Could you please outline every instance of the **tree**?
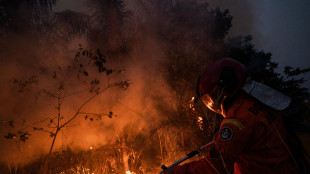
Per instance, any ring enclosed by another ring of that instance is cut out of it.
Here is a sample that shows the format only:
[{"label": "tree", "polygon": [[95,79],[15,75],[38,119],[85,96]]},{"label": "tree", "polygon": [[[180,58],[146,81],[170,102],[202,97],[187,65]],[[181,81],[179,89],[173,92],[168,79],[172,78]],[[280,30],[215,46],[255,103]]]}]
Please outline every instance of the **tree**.
[{"label": "tree", "polygon": [[87,37],[87,36],[92,29],[91,17],[89,15],[78,12],[75,12],[70,10],[66,10],[61,12],[56,12],[52,15],[50,20],[43,25],[40,31],[45,37],[46,41],[47,39],[48,44],[52,45],[63,50],[67,50],[66,49],[67,44],[71,42],[74,38],[79,37]]},{"label": "tree", "polygon": [[16,32],[18,33],[25,32],[25,29],[34,29],[33,26],[37,25],[38,27],[38,24],[42,26],[48,19],[48,16],[51,11],[52,7],[56,4],[57,0],[3,0],[0,3],[1,10],[0,17],[0,26],[2,30],[5,30],[11,32]]},{"label": "tree", "polygon": [[[95,113],[83,111],[84,107],[91,101],[109,89],[115,87],[119,87],[125,91],[129,86],[129,82],[127,80],[123,81],[117,81],[113,82],[111,78],[116,73],[121,73],[122,70],[108,68],[106,64],[107,58],[103,55],[99,49],[95,51],[89,49],[85,49],[80,46],[78,51],[72,64],[63,69],[59,66],[58,70],[53,71],[50,81],[56,80],[57,85],[50,89],[41,89],[38,85],[39,81],[37,80],[37,76],[32,76],[25,80],[13,80],[13,83],[18,87],[18,91],[21,92],[34,91],[36,98],[41,97],[44,95],[56,101],[56,105],[55,107],[57,112],[55,116],[44,120],[48,122],[48,127],[37,127],[36,125],[43,121],[35,122],[13,133],[9,131],[5,138],[10,139],[17,139],[24,142],[29,139],[30,133],[33,131],[43,131],[49,133],[49,136],[53,138],[52,143],[50,147],[49,154],[52,152],[58,133],[64,128],[69,126],[71,122],[82,115],[86,121],[100,120],[104,117],[112,118],[114,115],[112,111],[104,113]],[[71,116],[63,116],[63,110],[64,106],[63,102],[73,95],[79,95],[87,90],[90,94],[84,98],[84,100]],[[71,85],[79,85],[81,89],[73,91]],[[10,127],[14,128],[14,121],[12,120],[8,122]],[[72,78],[72,76],[76,77],[78,79]],[[93,75],[97,72],[97,76]]]},{"label": "tree", "polygon": [[131,12],[125,9],[124,0],[88,0],[87,3],[89,7],[90,7],[92,11],[93,27],[89,34],[90,44],[99,45],[105,47],[108,53],[117,53],[126,51],[126,39],[128,40],[130,36],[129,31],[132,16]]}]

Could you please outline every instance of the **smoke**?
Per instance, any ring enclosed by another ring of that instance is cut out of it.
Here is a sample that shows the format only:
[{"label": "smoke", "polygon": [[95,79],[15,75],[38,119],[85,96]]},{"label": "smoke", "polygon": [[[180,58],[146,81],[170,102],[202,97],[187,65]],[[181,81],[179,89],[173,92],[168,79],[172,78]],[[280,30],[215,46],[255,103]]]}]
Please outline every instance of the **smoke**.
[{"label": "smoke", "polygon": [[[49,120],[57,116],[57,100],[44,94],[36,97],[40,89],[56,92],[59,84],[63,83],[65,93],[69,94],[83,89],[86,85],[75,79],[77,74],[66,74],[65,68],[70,66],[80,43],[86,48],[91,45],[95,45],[104,50],[104,46],[87,39],[88,35],[72,37],[69,41],[56,40],[53,44],[43,35],[34,35],[28,32],[20,34],[11,34],[1,41],[1,61],[0,65],[1,73],[0,77],[1,85],[0,115],[1,123],[1,161],[7,163],[22,163],[30,161],[38,155],[48,152],[52,142],[52,138],[48,132],[34,131],[32,127],[43,128],[50,126]],[[120,74],[111,77],[111,83],[123,80],[130,80],[130,85],[127,91],[116,88],[109,89],[84,106],[81,112],[90,113],[104,113],[113,112],[112,118],[104,117],[100,120],[91,120],[83,117],[88,114],[82,114],[75,119],[66,127],[62,129],[55,142],[54,151],[63,150],[67,148],[87,150],[91,147],[95,149],[103,145],[117,143],[127,134],[124,129],[129,125],[137,132],[149,131],[157,126],[158,121],[163,117],[156,107],[159,102],[173,110],[172,100],[173,95],[169,86],[166,82],[166,78],[162,76],[162,66],[166,58],[160,40],[151,36],[147,37],[144,33],[140,33],[142,38],[138,39],[128,55],[119,55],[115,58],[107,56],[107,64],[112,67],[126,70]],[[61,113],[64,118],[63,122],[68,121],[90,94],[87,90],[66,98],[62,103]],[[34,74],[39,82],[31,84],[35,88],[28,88],[22,92],[18,92],[19,85],[14,84],[14,79],[25,81]],[[16,140],[6,140],[4,136],[19,129],[27,131],[31,135],[27,135],[28,139],[24,142]],[[84,81],[97,77],[95,70],[87,76]],[[58,45],[65,43],[66,47],[59,49]],[[154,101],[154,98],[160,98],[162,101]],[[58,78],[53,78],[55,71]],[[34,124],[34,126],[26,129],[25,128]],[[61,27],[58,31],[64,31]],[[99,83],[106,83],[104,80]],[[105,38],[100,38],[103,42]]]},{"label": "smoke", "polygon": [[[197,4],[193,1],[182,1],[176,9],[169,11],[176,4],[169,1],[143,1],[137,0],[124,6],[120,4],[111,4],[107,1],[92,0],[88,2],[94,13],[90,14],[84,14],[68,11],[57,13],[57,18],[52,16],[46,21],[47,25],[36,27],[42,29],[35,33],[30,29],[20,33],[11,32],[1,40],[1,60],[0,67],[3,71],[0,76],[1,84],[0,115],[1,123],[1,161],[8,163],[17,163],[35,160],[38,155],[48,153],[52,143],[53,135],[48,132],[40,131],[41,127],[55,132],[56,119],[59,109],[61,113],[61,124],[71,119],[82,105],[81,114],[66,126],[61,129],[56,139],[53,151],[60,151],[68,148],[76,150],[86,150],[115,145],[127,140],[133,148],[145,150],[144,156],[148,156],[150,160],[157,162],[151,165],[158,165],[158,153],[162,155],[162,162],[170,161],[181,155],[177,150],[199,146],[202,141],[208,141],[209,134],[206,139],[201,140],[201,130],[189,125],[195,125],[195,118],[189,111],[188,101],[195,95],[195,87],[197,78],[205,64],[214,59],[225,55],[225,45],[223,40],[230,26],[231,18],[228,14],[223,14],[209,11],[206,4]],[[86,72],[79,63],[72,63],[79,48],[78,43],[82,44],[83,49],[100,49],[107,59],[106,66],[121,70],[121,73],[114,73],[108,77],[104,73],[100,74],[94,65]],[[101,90],[108,84],[128,80],[130,84],[126,91],[116,87],[108,89],[98,96],[83,105],[92,95],[86,88],[89,84],[95,78],[100,80]],[[3,136],[9,136],[8,132],[13,132],[20,129],[27,132],[25,142],[14,139],[7,140]],[[57,108],[58,101],[50,95],[63,92],[66,97],[61,104],[61,109]],[[20,82],[26,82],[36,88],[25,88],[23,92],[19,92]],[[99,119],[98,114],[114,112]],[[37,92],[41,89],[46,89],[40,96]],[[208,124],[210,130],[213,124]],[[178,142],[183,143],[181,148]],[[29,79],[32,74],[36,76]],[[199,143],[195,144],[199,138]]]}]

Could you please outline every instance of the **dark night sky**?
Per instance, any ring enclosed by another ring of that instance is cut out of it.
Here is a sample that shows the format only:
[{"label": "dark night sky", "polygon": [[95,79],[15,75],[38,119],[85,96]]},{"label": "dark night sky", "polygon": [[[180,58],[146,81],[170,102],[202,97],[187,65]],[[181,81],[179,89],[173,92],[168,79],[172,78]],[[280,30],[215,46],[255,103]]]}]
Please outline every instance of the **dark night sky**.
[{"label": "dark night sky", "polygon": [[[219,6],[222,9],[229,9],[231,14],[234,18],[233,22],[233,26],[229,34],[232,36],[237,35],[246,35],[251,34],[254,38],[254,43],[257,48],[273,54],[273,60],[279,63],[280,67],[287,65],[304,68],[310,67],[310,10],[310,0],[255,0],[257,1],[249,0],[199,0],[202,2],[206,1],[209,2],[211,7]],[[69,9],[86,12],[88,11],[87,7],[85,7],[84,0],[63,0],[58,3],[56,10],[59,11]],[[306,74],[305,78],[307,81],[305,85],[306,87],[310,87],[310,74]]]}]

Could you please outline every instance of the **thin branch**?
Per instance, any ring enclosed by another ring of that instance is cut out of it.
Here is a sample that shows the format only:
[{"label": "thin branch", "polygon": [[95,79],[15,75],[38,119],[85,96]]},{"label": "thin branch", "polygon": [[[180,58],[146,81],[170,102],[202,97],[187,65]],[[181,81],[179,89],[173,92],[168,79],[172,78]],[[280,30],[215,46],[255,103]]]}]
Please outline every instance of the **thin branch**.
[{"label": "thin branch", "polygon": [[112,86],[108,85],[108,86],[99,92],[92,96],[82,104],[81,105],[78,109],[74,116],[66,122],[59,127],[59,129],[63,128],[65,126],[69,123],[79,115],[82,108],[87,104],[94,98],[108,89],[112,87],[114,87],[116,86]]},{"label": "thin branch", "polygon": [[50,126],[49,124],[48,128],[52,128],[53,129],[57,128],[57,124],[56,127]]},{"label": "thin branch", "polygon": [[140,113],[139,113],[136,111],[132,109],[126,105],[120,102],[120,101],[116,101],[124,107],[136,114],[144,118],[148,118],[147,117]]},{"label": "thin branch", "polygon": [[65,95],[62,97],[63,99],[77,94],[82,92],[90,90],[89,89],[88,87],[87,89],[83,89],[72,93],[67,95]]},{"label": "thin branch", "polygon": [[57,135],[60,129],[59,125],[60,125],[61,110],[61,106],[62,102],[60,97],[58,97],[57,100],[57,109],[58,113],[57,118],[57,128],[55,134],[52,136],[54,136],[52,144],[50,149],[49,153],[50,155],[53,149],[54,144],[56,140]]},{"label": "thin branch", "polygon": [[68,127],[73,127],[80,126],[80,124],[76,124],[76,125],[65,126]]},{"label": "thin branch", "polygon": [[80,114],[93,115],[97,116],[106,115],[106,116],[109,114],[103,113],[94,113],[84,112],[80,112]]},{"label": "thin branch", "polygon": [[[58,126],[53,120],[52,122],[57,128]],[[53,126],[52,128],[54,128]]]},{"label": "thin branch", "polygon": [[34,129],[37,131],[41,131],[49,133],[52,133],[50,131],[43,129]]},{"label": "thin branch", "polygon": [[[29,128],[33,128],[34,126],[34,125],[44,122],[49,119],[50,119],[52,118],[47,117],[46,119],[38,121],[30,125],[23,124],[27,126],[26,127],[19,130],[24,130]],[[53,118],[52,119],[53,119],[57,118],[55,117]]]}]

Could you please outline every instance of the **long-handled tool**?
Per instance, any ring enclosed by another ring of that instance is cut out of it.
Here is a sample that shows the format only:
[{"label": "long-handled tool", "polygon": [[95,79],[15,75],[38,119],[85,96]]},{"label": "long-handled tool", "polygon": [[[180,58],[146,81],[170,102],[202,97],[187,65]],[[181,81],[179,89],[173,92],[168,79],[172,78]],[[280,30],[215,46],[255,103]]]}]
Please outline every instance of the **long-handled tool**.
[{"label": "long-handled tool", "polygon": [[200,151],[214,144],[215,142],[214,140],[205,145],[201,147],[200,148],[193,151],[186,155],[186,156],[175,162],[171,165],[167,167],[164,165],[163,165],[160,167],[164,170],[159,173],[160,174],[161,174],[165,172],[167,170],[183,162],[184,161],[193,157],[200,153]]}]

